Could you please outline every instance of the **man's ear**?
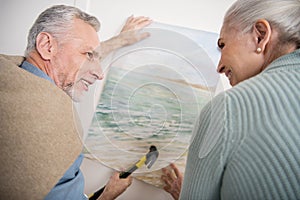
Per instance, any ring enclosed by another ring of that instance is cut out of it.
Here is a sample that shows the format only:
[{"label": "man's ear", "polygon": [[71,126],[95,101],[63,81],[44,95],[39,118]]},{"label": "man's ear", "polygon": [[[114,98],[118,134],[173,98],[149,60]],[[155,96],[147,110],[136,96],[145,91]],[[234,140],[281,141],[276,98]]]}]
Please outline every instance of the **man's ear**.
[{"label": "man's ear", "polygon": [[253,29],[253,33],[256,39],[256,42],[257,48],[260,48],[262,52],[265,50],[266,46],[270,40],[272,31],[271,27],[268,21],[264,19],[259,19],[261,20],[257,20],[255,24]]},{"label": "man's ear", "polygon": [[44,60],[50,60],[50,59],[55,53],[57,48],[57,44],[55,39],[52,36],[52,35],[46,32],[40,32],[37,37],[36,40],[36,47],[37,51]]}]

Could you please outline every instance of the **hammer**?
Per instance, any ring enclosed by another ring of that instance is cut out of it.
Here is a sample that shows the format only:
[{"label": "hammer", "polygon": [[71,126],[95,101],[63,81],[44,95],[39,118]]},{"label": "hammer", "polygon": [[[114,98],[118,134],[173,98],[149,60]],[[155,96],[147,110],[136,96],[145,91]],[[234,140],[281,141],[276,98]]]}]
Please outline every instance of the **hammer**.
[{"label": "hammer", "polygon": [[[126,178],[136,170],[141,167],[145,164],[148,169],[150,169],[156,160],[157,160],[159,153],[157,150],[156,146],[152,145],[151,145],[149,149],[149,152],[145,155],[131,167],[123,172],[120,173],[119,177],[122,178]],[[101,195],[105,188],[105,186],[103,187],[91,195],[89,196],[89,200],[95,200]]]}]

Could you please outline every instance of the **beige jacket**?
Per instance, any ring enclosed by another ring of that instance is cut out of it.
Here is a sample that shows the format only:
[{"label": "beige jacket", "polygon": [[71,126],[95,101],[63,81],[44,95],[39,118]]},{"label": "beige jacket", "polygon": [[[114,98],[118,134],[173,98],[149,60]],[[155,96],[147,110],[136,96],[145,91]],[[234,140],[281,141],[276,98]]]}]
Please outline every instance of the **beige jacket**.
[{"label": "beige jacket", "polygon": [[1,163],[0,170],[0,199],[43,199],[63,175],[68,168],[73,163],[80,153],[82,149],[82,144],[79,136],[82,132],[76,112],[74,112],[72,101],[63,91],[48,81],[38,77],[18,67],[24,61],[24,57],[0,55],[0,159]]}]

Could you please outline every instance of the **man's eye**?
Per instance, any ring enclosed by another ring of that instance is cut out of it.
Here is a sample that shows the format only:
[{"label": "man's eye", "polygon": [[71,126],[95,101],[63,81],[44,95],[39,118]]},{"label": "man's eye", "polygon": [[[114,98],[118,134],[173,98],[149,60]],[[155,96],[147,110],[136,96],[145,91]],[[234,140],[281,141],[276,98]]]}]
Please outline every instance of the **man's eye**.
[{"label": "man's eye", "polygon": [[89,60],[92,60],[94,58],[94,54],[92,52],[88,52],[86,53]]}]

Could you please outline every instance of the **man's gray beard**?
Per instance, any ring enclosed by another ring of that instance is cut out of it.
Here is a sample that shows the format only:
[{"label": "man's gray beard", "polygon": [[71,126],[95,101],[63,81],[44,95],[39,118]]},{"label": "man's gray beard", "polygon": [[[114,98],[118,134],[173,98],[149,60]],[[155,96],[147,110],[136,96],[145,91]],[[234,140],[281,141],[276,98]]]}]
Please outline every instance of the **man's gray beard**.
[{"label": "man's gray beard", "polygon": [[70,95],[70,97],[73,101],[77,103],[81,101],[81,96],[76,94],[75,90],[74,92],[74,87],[70,88],[66,89],[68,90],[64,90],[69,97]]}]

